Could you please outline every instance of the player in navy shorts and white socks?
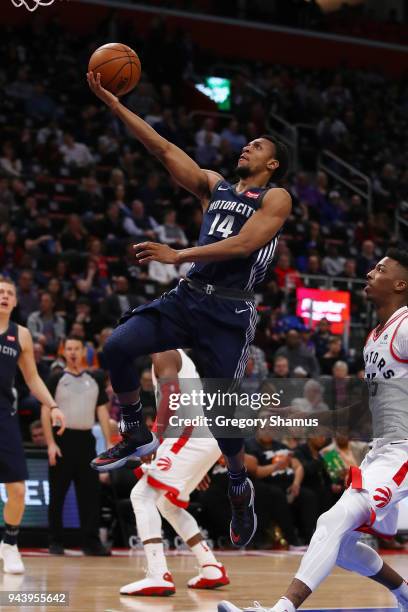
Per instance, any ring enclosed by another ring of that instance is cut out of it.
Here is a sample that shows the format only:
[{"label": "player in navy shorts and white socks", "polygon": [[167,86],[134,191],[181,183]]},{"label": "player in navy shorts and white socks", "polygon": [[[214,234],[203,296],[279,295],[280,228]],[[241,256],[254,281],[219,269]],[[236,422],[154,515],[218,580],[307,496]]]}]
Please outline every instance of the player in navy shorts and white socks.
[{"label": "player in navy shorts and white socks", "polygon": [[[116,329],[104,347],[104,356],[109,369],[112,385],[122,405],[122,423],[123,441],[94,460],[93,466],[101,471],[121,466],[131,455],[142,456],[157,448],[157,442],[144,425],[139,397],[139,385],[133,363],[138,356],[189,346],[199,352],[205,378],[232,379],[243,377],[248,357],[249,347],[254,338],[257,315],[254,303],[253,287],[262,280],[273,258],[281,229],[291,210],[291,196],[283,188],[270,188],[268,183],[282,179],[288,170],[288,154],[285,145],[270,135],[262,136],[248,143],[243,149],[237,165],[238,183],[230,184],[218,173],[202,169],[184,152],[161,136],[149,125],[121,104],[117,97],[101,87],[100,76],[88,73],[88,82],[91,89],[127,127],[146,148],[162,162],[177,183],[201,200],[204,215],[198,246],[177,251],[166,245],[148,242],[135,246],[140,264],[155,261],[172,264],[193,263],[190,272],[176,289],[149,304],[139,307]],[[256,530],[253,487],[245,472],[243,438],[216,438],[230,471],[229,495],[232,509],[231,536],[234,545],[241,546],[248,544]]]},{"label": "player in navy shorts and white socks", "polygon": [[[367,276],[366,296],[374,303],[380,323],[369,335],[364,349],[365,377],[368,384],[369,405],[372,416],[374,442],[372,449],[367,455],[359,468],[351,468],[348,488],[337,503],[327,512],[320,516],[308,549],[303,558],[299,570],[284,596],[271,608],[263,608],[257,603],[252,607],[243,609],[249,612],[294,612],[329,574],[335,565],[369,578],[389,589],[395,597],[401,612],[408,612],[408,583],[384,561],[376,551],[359,540],[362,531],[381,536],[393,536],[397,533],[398,503],[408,496],[408,269],[408,254],[406,250],[390,249],[386,255]],[[218,605],[218,612],[242,612],[242,609],[225,600]]]},{"label": "player in navy shorts and white socks", "polygon": [[65,419],[37,372],[31,335],[28,329],[10,321],[10,316],[17,303],[15,284],[8,279],[0,276],[0,482],[5,483],[8,499],[3,510],[4,526],[3,540],[0,545],[0,557],[3,561],[3,568],[6,573],[24,573],[24,566],[17,545],[19,527],[24,511],[25,481],[28,476],[18,417],[14,405],[14,397],[12,391],[17,365],[21,369],[24,379],[32,394],[43,404],[47,405],[51,411],[52,425],[62,424],[57,433],[62,434],[65,427]]}]

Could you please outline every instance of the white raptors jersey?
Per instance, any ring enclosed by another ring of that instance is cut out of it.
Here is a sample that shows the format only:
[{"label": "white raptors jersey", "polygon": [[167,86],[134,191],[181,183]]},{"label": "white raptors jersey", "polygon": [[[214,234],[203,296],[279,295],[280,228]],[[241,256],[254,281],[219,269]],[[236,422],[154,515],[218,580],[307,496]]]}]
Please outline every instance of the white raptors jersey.
[{"label": "white raptors jersey", "polygon": [[390,440],[397,440],[408,439],[408,307],[404,306],[396,311],[389,319],[382,328],[378,327],[373,330],[368,337],[364,350],[365,372],[366,379],[369,383],[369,399],[373,420],[374,437]]}]

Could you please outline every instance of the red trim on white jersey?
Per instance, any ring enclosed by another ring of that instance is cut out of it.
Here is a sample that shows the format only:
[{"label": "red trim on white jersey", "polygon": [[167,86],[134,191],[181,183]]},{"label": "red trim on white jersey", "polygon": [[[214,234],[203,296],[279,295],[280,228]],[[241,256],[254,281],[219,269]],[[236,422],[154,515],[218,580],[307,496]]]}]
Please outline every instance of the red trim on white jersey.
[{"label": "red trim on white jersey", "polygon": [[396,473],[393,477],[394,482],[399,486],[401,485],[408,473],[408,461],[406,461]]},{"label": "red trim on white jersey", "polygon": [[390,320],[386,323],[384,327],[377,326],[372,332],[373,337],[373,341],[376,342],[380,337],[385,330],[402,316],[404,316],[408,314],[408,310],[404,310],[404,311],[395,316]]},{"label": "red trim on white jersey", "polygon": [[189,427],[185,427],[182,434],[172,446],[170,450],[175,454],[178,454],[186,444],[189,440],[193,431],[194,427],[192,426],[187,426]]},{"label": "red trim on white jersey", "polygon": [[396,335],[402,323],[407,319],[408,319],[408,315],[406,313],[406,315],[398,324],[393,334],[390,345],[390,351],[392,356],[397,362],[402,363],[408,363],[408,359],[402,359],[396,355],[396,354],[393,348],[393,343]]},{"label": "red trim on white jersey", "polygon": [[180,491],[174,487],[171,487],[170,485],[163,483],[152,476],[148,474],[147,479],[148,484],[154,488],[167,491],[165,497],[172,503],[178,507],[184,508],[184,509],[188,507],[189,503],[188,501],[184,501],[179,499]]},{"label": "red trim on white jersey", "polygon": [[349,471],[349,473],[347,481],[347,486],[351,486],[352,490],[353,489],[361,490],[363,487],[362,480],[362,476],[361,469],[357,466],[350,466]]}]

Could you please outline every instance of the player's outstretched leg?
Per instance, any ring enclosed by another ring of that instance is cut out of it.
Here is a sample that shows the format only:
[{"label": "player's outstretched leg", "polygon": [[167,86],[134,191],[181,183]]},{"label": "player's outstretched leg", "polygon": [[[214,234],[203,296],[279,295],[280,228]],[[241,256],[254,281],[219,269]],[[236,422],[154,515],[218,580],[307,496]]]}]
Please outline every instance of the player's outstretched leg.
[{"label": "player's outstretched leg", "polygon": [[406,581],[382,559],[378,553],[368,545],[358,541],[361,535],[359,532],[354,532],[345,536],[342,542],[336,564],[346,570],[356,572],[363,576],[371,579],[389,589],[396,599],[400,610],[404,612],[408,612],[408,585]]},{"label": "player's outstretched leg", "polygon": [[[336,504],[327,512],[320,516],[313,536],[308,549],[303,558],[299,570],[284,596],[271,608],[265,608],[265,611],[276,612],[294,612],[329,574],[336,563],[343,538],[360,526],[368,522],[370,515],[370,504],[368,496],[364,493],[348,490]],[[241,609],[226,601],[219,603],[218,612],[237,612]],[[258,612],[259,608],[247,608]]]},{"label": "player's outstretched leg", "polygon": [[94,459],[91,464],[93,468],[99,471],[106,471],[118,468],[124,465],[130,457],[140,457],[155,452],[159,444],[155,435],[147,428],[143,416],[142,406],[139,397],[139,382],[134,362],[137,357],[149,354],[157,350],[164,350],[164,343],[170,343],[169,339],[162,336],[155,320],[147,316],[135,315],[116,328],[106,343],[104,349],[104,356],[108,367],[113,388],[119,399],[122,411],[120,427],[123,440]]},{"label": "player's outstretched leg", "polygon": [[25,569],[17,545],[17,539],[19,530],[19,526],[24,512],[25,482],[14,482],[12,483],[6,483],[6,487],[8,499],[3,509],[4,527],[3,539],[0,544],[0,557],[3,561],[3,569],[5,573],[19,574],[24,573]]},{"label": "player's outstretched leg", "polygon": [[228,497],[231,505],[232,517],[230,525],[230,537],[233,544],[238,547],[246,546],[250,543],[256,532],[257,526],[257,517],[255,513],[255,493],[253,485],[251,481],[248,477],[244,463],[244,449],[242,439],[232,439],[216,439],[224,456],[228,469],[229,480],[228,489]]},{"label": "player's outstretched leg", "polygon": [[184,509],[173,504],[162,494],[156,503],[162,515],[189,547],[195,556],[199,565],[199,573],[188,581],[188,587],[194,589],[215,589],[229,584],[230,581],[227,575],[226,570],[222,563],[218,562],[213,553],[200,532],[199,527],[194,517]]}]

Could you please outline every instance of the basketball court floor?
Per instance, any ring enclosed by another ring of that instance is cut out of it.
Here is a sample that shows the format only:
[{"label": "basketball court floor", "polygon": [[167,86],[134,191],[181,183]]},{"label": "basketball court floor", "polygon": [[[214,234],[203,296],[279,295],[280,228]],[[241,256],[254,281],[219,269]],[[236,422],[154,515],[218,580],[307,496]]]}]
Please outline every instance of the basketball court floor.
[{"label": "basketball court floor", "polygon": [[[169,553],[169,566],[176,583],[177,594],[166,598],[119,596],[119,587],[142,577],[145,563],[141,552],[118,551],[110,558],[99,558],[85,557],[74,550],[62,557],[52,557],[42,551],[27,551],[23,554],[27,573],[23,576],[0,574],[2,591],[37,591],[69,592],[69,607],[56,607],[0,606],[2,612],[41,610],[45,612],[67,609],[78,612],[215,612],[219,601],[227,598],[242,607],[250,605],[255,600],[266,606],[271,606],[284,591],[300,562],[300,554],[253,551],[245,553],[221,552],[217,556],[226,565],[231,581],[230,585],[216,591],[194,591],[186,587],[187,580],[197,573],[194,558],[186,552]],[[373,582],[337,568],[313,596],[306,603],[304,609],[322,612],[327,611],[351,611],[381,612],[395,610],[393,598],[385,589]],[[403,575],[408,577],[408,554],[387,555],[387,562]]]}]

